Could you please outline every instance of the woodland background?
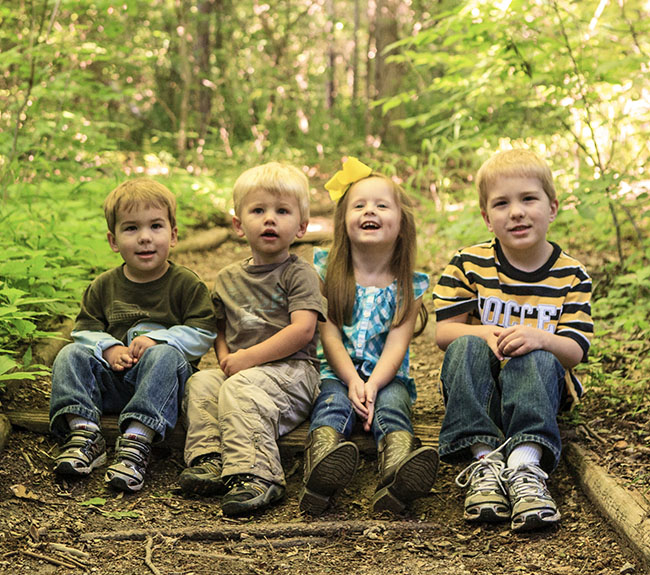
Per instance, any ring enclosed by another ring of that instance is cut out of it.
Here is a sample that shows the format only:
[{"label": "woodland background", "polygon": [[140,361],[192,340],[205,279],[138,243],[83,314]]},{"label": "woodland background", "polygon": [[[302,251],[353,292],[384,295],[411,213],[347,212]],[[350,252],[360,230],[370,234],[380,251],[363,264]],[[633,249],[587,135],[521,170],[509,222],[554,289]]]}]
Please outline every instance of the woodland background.
[{"label": "woodland background", "polygon": [[76,315],[81,292],[91,278],[119,261],[107,247],[101,203],[107,192],[127,177],[145,173],[165,183],[178,195],[181,235],[227,220],[232,182],[243,169],[273,159],[295,163],[310,176],[315,197],[322,193],[322,182],[340,167],[341,156],[354,155],[398,180],[417,198],[422,227],[436,232],[419,237],[422,265],[448,260],[454,249],[485,238],[472,178],[481,162],[497,149],[518,146],[532,147],[550,161],[563,208],[550,237],[586,263],[594,279],[595,342],[582,375],[620,413],[647,413],[650,364],[650,244],[649,236],[650,2],[638,0],[451,0],[279,0],[267,3],[255,0],[121,0],[2,0],[0,8],[0,388],[13,379],[27,380],[47,373],[48,367],[34,363],[31,346],[42,337],[55,337],[57,321]]}]

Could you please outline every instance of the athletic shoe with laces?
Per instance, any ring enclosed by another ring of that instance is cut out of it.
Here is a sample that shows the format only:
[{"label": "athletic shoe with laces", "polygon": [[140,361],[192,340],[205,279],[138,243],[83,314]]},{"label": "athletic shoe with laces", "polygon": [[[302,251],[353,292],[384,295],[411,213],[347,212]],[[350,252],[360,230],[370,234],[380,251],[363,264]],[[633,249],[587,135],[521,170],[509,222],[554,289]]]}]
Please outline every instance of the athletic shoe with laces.
[{"label": "athletic shoe with laces", "polygon": [[560,514],[555,503],[550,494],[546,485],[547,474],[537,465],[528,463],[515,468],[506,468],[501,473],[501,479],[505,482],[512,507],[511,522],[511,529],[515,532],[529,531],[557,523],[560,519]]},{"label": "athletic shoe with laces", "polygon": [[232,516],[250,513],[257,510],[262,509],[279,500],[284,496],[285,490],[284,486],[278,484],[254,475],[246,474],[239,474],[231,476],[226,479],[226,485],[228,489],[227,494],[223,497],[221,506],[224,515]]},{"label": "athletic shoe with laces", "polygon": [[459,487],[464,488],[469,486],[464,503],[464,519],[471,522],[498,522],[510,520],[511,514],[510,503],[507,496],[505,487],[500,475],[505,467],[503,456],[496,450],[475,461],[458,474],[455,481]]},{"label": "athletic shoe with laces", "polygon": [[138,492],[144,484],[144,478],[152,447],[140,436],[133,434],[119,436],[116,443],[114,463],[108,467],[105,476],[105,481],[116,489],[127,492]]},{"label": "athletic shoe with laces", "polygon": [[54,465],[54,473],[58,475],[71,476],[87,476],[95,468],[102,465],[106,462],[106,443],[99,430],[92,431],[82,428],[77,428],[70,431],[61,449],[60,454],[56,457]]},{"label": "athletic shoe with laces", "polygon": [[211,495],[219,495],[224,494],[227,490],[225,483],[221,477],[222,469],[222,462],[220,453],[208,453],[197,457],[191,462],[191,466],[183,470],[179,478],[179,484],[183,492],[192,494]]}]

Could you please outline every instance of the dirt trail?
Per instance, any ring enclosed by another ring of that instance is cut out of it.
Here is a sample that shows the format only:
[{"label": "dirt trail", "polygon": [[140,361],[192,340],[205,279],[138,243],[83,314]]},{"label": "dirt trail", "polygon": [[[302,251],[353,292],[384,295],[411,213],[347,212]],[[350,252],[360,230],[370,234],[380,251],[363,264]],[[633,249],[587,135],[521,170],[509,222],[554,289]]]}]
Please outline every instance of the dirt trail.
[{"label": "dirt trail", "polygon": [[[145,487],[139,494],[123,495],[105,489],[101,472],[84,481],[56,480],[50,471],[55,444],[49,437],[15,430],[0,461],[0,573],[92,573],[98,575],[141,573],[184,574],[255,574],[260,573],[360,574],[543,574],[643,574],[640,562],[594,510],[562,463],[549,484],[564,517],[559,527],[528,535],[512,535],[507,525],[468,526],[462,519],[463,492],[453,484],[458,468],[442,464],[434,490],[399,518],[374,517],[368,509],[377,479],[375,459],[364,456],[357,475],[329,512],[316,520],[300,516],[297,499],[302,473],[302,454],[286,454],[283,462],[288,480],[287,497],[278,505],[257,516],[236,520],[223,518],[217,498],[184,498],[176,488],[176,479],[183,465],[180,450],[156,447]],[[412,344],[413,372],[420,393],[415,409],[415,421],[432,425],[440,423],[442,407],[437,385],[441,354],[435,349],[432,326]],[[196,270],[209,285],[221,266],[246,256],[246,246],[229,241],[212,251],[177,254],[175,260]],[[10,408],[47,406],[50,382],[44,381],[11,398]],[[214,365],[214,354],[208,354],[201,367]]]}]

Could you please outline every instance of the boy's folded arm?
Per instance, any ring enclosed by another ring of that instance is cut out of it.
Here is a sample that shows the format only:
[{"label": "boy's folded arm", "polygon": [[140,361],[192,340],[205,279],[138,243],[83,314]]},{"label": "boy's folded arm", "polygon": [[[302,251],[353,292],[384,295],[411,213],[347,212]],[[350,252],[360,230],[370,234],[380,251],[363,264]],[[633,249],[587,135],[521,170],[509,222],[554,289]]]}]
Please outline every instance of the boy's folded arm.
[{"label": "boy's folded arm", "polygon": [[299,351],[311,341],[315,333],[318,315],[317,310],[294,310],[290,315],[291,323],[267,339],[246,349],[246,354],[249,358],[249,363],[256,366],[261,364],[286,358]]},{"label": "boy's folded arm", "polygon": [[482,338],[489,342],[494,336],[494,334],[502,329],[498,326],[466,323],[470,314],[466,313],[443,320],[438,320],[436,324],[436,343],[441,350],[445,351],[450,344],[458,338],[467,335],[474,335]]},{"label": "boy's folded arm", "polygon": [[144,335],[158,342],[165,343],[177,349],[186,356],[189,361],[194,361],[200,358],[207,353],[215,340],[217,333],[196,327],[181,325],[177,325],[166,329],[159,329],[148,332]]}]

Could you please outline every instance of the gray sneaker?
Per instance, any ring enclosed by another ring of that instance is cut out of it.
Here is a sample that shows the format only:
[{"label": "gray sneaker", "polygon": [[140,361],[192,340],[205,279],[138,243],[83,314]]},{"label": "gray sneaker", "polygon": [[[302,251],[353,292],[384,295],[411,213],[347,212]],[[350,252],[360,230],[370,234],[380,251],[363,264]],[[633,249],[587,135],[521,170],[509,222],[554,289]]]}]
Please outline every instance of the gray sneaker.
[{"label": "gray sneaker", "polygon": [[255,475],[246,474],[230,475],[225,482],[229,490],[223,498],[221,504],[223,515],[230,516],[248,514],[264,508],[281,499],[285,493],[285,487]]},{"label": "gray sneaker", "polygon": [[462,488],[469,487],[466,496],[464,506],[464,519],[471,522],[497,522],[506,521],[511,518],[511,510],[505,487],[500,475],[505,467],[504,459],[501,453],[492,452],[487,455],[475,461],[458,474],[455,480],[456,484]]},{"label": "gray sneaker", "polygon": [[58,475],[69,476],[88,476],[92,470],[106,462],[106,443],[100,432],[83,429],[73,429],[66,438],[59,455],[55,458],[54,473]]},{"label": "gray sneaker", "polygon": [[224,494],[227,490],[225,483],[221,478],[222,468],[222,461],[220,453],[209,453],[197,457],[191,462],[191,466],[183,470],[179,478],[179,484],[183,492],[191,494],[212,495],[219,495]]},{"label": "gray sneaker", "polygon": [[113,487],[119,490],[127,492],[136,492],[140,490],[144,483],[144,479],[151,452],[151,446],[147,442],[142,440],[136,435],[120,435],[117,440],[115,450],[115,456],[113,464],[108,467],[105,476],[105,481]]},{"label": "gray sneaker", "polygon": [[519,532],[528,531],[555,524],[559,521],[561,517],[556,505],[549,492],[545,482],[548,476],[540,467],[534,464],[523,464],[516,468],[506,468],[501,473],[501,479],[505,482],[512,507],[511,526],[512,531]]}]

